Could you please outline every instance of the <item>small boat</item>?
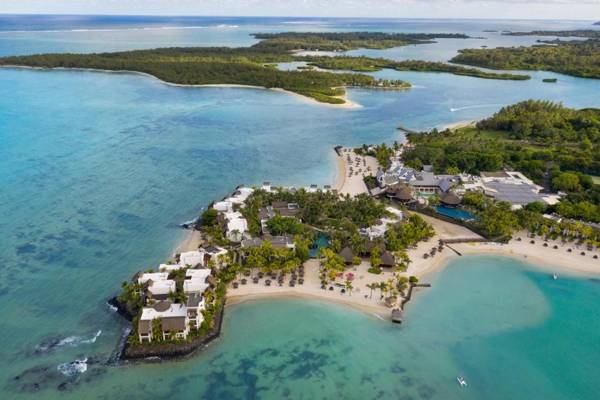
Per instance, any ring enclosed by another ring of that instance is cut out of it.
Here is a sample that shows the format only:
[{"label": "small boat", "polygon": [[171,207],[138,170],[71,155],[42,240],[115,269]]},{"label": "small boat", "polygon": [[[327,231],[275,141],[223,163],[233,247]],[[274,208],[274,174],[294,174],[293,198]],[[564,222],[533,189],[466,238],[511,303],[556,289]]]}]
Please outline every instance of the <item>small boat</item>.
[{"label": "small boat", "polygon": [[553,279],[556,280],[557,280],[559,276],[557,275],[559,274],[554,273],[553,275]]},{"label": "small boat", "polygon": [[461,387],[467,386],[467,383],[463,376],[458,376],[457,379],[458,382]]}]

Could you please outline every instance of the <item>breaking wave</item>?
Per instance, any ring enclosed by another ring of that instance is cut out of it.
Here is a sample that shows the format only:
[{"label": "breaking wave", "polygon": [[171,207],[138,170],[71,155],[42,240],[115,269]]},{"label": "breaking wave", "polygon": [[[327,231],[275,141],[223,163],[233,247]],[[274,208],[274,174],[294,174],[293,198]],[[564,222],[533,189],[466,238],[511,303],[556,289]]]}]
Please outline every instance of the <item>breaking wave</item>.
[{"label": "breaking wave", "polygon": [[88,367],[87,364],[87,358],[80,360],[77,359],[73,361],[68,363],[64,363],[57,366],[57,370],[64,375],[68,377],[74,377],[78,375],[82,374],[86,372]]}]

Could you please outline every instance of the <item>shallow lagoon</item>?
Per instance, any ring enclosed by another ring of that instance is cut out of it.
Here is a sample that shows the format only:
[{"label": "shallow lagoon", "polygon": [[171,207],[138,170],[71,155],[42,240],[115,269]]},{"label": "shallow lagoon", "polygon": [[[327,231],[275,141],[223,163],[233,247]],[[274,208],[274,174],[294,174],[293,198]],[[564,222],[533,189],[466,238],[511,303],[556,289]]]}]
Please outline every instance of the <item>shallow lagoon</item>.
[{"label": "shallow lagoon", "polygon": [[[420,292],[408,309],[405,324],[398,326],[340,305],[315,301],[283,300],[261,300],[233,306],[226,315],[223,337],[201,354],[189,360],[172,363],[114,367],[90,364],[88,371],[58,392],[54,387],[61,382],[49,379],[35,398],[80,398],[84,395],[98,398],[169,397],[196,399],[364,398],[437,399],[523,399],[536,398],[559,399],[594,399],[599,389],[597,360],[600,354],[595,334],[600,327],[600,314],[593,303],[600,291],[597,281],[563,276],[555,282],[548,273],[506,257],[471,257],[458,258],[431,280],[433,287]],[[95,344],[81,344],[75,349],[57,349],[60,354],[77,352],[88,355],[104,350],[109,345],[100,341]],[[456,375],[464,375],[470,385],[461,389],[456,382]],[[12,396],[20,385],[12,384],[5,388]]]},{"label": "shallow lagoon", "polygon": [[[208,398],[225,395],[223,381],[229,380],[230,397],[304,397],[308,386],[323,397],[359,393],[365,397],[409,395],[413,398],[493,397],[527,398],[530,389],[553,398],[591,398],[599,373],[592,359],[599,357],[594,336],[600,317],[591,307],[598,285],[588,280],[545,281],[546,276],[520,270],[504,259],[492,259],[490,269],[453,267],[440,274],[434,289],[411,305],[410,323],[400,329],[342,307],[318,303],[250,304],[236,307],[228,314],[226,336],[207,353],[183,363],[116,368],[102,366],[114,348],[124,324],[103,303],[137,270],[157,264],[170,254],[184,233],[175,226],[193,217],[207,204],[241,183],[255,184],[267,179],[279,184],[329,184],[335,176],[332,147],[403,139],[394,127],[399,123],[419,130],[485,116],[504,105],[532,97],[560,100],[573,107],[599,106],[598,82],[560,76],[556,86],[540,83],[546,72],[527,82],[503,82],[440,74],[383,71],[377,74],[410,80],[416,87],[406,92],[350,90],[350,98],[364,105],[360,110],[339,110],[307,103],[286,94],[262,90],[174,88],[141,76],[84,72],[8,70],[0,70],[0,251],[0,310],[4,320],[0,348],[0,388],[11,397],[59,398],[108,397],[173,394],[177,397]],[[0,53],[49,51],[122,49],[177,44],[244,43],[249,38],[232,27],[215,27],[203,33],[163,29],[148,35],[130,29],[92,33],[66,32],[0,33]],[[309,21],[308,25],[279,23],[285,26],[356,30],[364,21]],[[59,365],[88,357],[88,371],[72,381],[56,370]],[[468,378],[470,392],[458,391],[454,378],[460,372]],[[507,361],[519,367],[518,373],[501,372]],[[403,22],[399,26],[423,30],[428,26]],[[277,313],[285,324],[264,318]],[[493,271],[494,281],[477,271]],[[10,35],[29,35],[24,42]],[[277,29],[267,23],[260,30]],[[497,382],[511,383],[498,389]]]}]

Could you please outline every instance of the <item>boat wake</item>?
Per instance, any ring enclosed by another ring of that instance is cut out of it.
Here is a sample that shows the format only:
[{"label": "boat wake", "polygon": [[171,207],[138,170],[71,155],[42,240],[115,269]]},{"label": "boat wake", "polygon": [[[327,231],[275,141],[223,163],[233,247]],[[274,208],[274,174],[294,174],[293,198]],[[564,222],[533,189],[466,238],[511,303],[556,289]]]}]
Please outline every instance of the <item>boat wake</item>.
[{"label": "boat wake", "polygon": [[48,352],[54,349],[67,346],[72,347],[76,347],[82,344],[91,344],[96,342],[97,338],[101,335],[102,331],[100,329],[96,334],[91,337],[87,338],[78,336],[71,336],[61,339],[54,339],[44,343],[37,345],[35,349],[36,353],[41,353]]},{"label": "boat wake", "polygon": [[483,105],[477,105],[467,106],[455,108],[450,108],[450,111],[453,112],[469,109],[486,108],[496,107],[500,107],[504,105],[502,104],[485,104]]}]

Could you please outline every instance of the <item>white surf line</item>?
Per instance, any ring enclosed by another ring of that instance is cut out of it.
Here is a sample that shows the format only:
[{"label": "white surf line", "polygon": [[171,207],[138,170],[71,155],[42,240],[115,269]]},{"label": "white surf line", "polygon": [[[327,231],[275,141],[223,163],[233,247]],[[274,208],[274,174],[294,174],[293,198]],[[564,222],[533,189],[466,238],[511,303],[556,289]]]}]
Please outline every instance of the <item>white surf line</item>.
[{"label": "white surf line", "polygon": [[452,112],[464,110],[469,109],[483,108],[496,107],[503,106],[503,104],[487,104],[485,105],[479,105],[467,106],[455,108],[450,108],[451,113]]}]

